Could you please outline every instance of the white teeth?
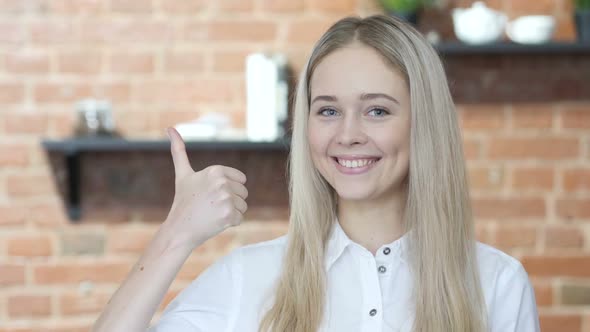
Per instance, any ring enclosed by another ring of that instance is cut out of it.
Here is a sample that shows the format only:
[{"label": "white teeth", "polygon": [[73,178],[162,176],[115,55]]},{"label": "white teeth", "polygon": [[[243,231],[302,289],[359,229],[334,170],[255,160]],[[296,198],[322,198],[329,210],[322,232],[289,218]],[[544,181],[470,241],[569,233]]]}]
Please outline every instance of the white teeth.
[{"label": "white teeth", "polygon": [[337,159],[338,163],[343,166],[349,168],[354,168],[363,167],[376,161],[375,159],[365,159],[349,160],[345,160]]}]

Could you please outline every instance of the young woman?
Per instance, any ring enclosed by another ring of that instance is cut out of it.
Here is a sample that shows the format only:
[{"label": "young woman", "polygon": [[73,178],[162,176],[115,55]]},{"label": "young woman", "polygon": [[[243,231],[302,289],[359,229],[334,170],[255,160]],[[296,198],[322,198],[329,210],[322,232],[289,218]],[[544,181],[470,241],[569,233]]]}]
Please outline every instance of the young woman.
[{"label": "young woman", "polygon": [[[315,331],[514,332],[540,331],[534,293],[525,270],[517,260],[492,247],[476,242],[460,132],[443,67],[434,49],[415,29],[395,19],[379,15],[366,18],[345,18],[334,24],[318,41],[300,78],[294,110],[290,172],[291,215],[288,234],[277,239],[238,248],[209,267],[169,305],[159,322],[149,331],[164,332],[212,331],[309,332]],[[236,169],[216,165],[195,173],[189,164],[181,137],[169,128],[176,178],[176,192],[170,214],[141,258],[95,325],[95,331],[144,331],[174,277],[193,249],[228,227],[239,224],[246,209],[245,175]]]}]

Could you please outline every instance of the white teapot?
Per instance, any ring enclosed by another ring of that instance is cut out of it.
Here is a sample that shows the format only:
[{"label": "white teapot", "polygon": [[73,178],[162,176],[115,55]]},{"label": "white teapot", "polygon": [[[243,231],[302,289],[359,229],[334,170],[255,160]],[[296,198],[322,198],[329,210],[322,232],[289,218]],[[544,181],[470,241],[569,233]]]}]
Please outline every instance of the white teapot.
[{"label": "white teapot", "polygon": [[498,40],[502,37],[508,19],[506,15],[501,12],[488,8],[483,2],[478,1],[473,4],[471,8],[455,8],[452,12],[454,31],[458,39],[463,42],[470,44],[482,44],[494,42]]}]

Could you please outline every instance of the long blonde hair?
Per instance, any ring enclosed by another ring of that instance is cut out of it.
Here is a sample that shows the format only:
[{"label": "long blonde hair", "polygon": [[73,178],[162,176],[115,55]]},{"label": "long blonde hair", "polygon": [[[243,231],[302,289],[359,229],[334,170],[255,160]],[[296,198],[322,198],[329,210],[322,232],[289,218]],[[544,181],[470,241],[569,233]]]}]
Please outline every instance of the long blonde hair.
[{"label": "long blonde hair", "polygon": [[411,104],[410,162],[407,185],[406,230],[412,229],[408,242],[408,255],[413,278],[415,307],[414,332],[448,331],[461,332],[485,331],[487,326],[485,302],[481,288],[476,257],[474,227],[461,136],[444,69],[436,52],[420,33],[405,23],[389,16],[376,15],[365,18],[349,17],[336,22],[318,41],[300,77],[295,100],[291,153],[289,162],[290,220],[288,239],[281,276],[276,286],[274,303],[262,318],[259,331],[290,332],[316,332],[322,323],[326,293],[324,257],[330,231],[336,217],[337,195],[312,164],[307,133],[311,77],[316,67],[326,55],[354,42],[359,42],[376,50],[396,69],[404,76],[410,92]]}]

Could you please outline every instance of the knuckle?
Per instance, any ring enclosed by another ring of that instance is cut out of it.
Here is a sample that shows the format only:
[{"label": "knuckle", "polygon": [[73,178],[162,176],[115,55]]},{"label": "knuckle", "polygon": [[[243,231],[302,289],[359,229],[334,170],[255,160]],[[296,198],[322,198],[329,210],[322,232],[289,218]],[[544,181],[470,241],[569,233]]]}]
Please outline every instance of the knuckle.
[{"label": "knuckle", "polygon": [[220,165],[213,165],[208,167],[209,171],[209,174],[214,177],[220,177],[224,174]]}]

